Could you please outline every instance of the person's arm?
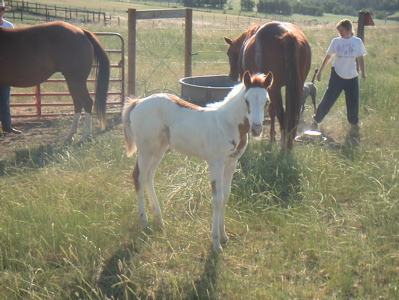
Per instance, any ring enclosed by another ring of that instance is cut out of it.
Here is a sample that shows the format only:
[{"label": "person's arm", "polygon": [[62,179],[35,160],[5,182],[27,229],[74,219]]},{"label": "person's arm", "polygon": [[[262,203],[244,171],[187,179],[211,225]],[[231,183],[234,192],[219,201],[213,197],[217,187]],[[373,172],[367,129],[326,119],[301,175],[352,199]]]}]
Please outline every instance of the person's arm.
[{"label": "person's arm", "polygon": [[329,55],[327,54],[324,59],[318,73],[316,77],[316,78],[319,82],[321,79],[321,74],[322,72],[331,60],[332,59],[332,55]]},{"label": "person's arm", "polygon": [[365,81],[366,79],[365,67],[364,60],[364,56],[359,56],[355,59],[357,59],[357,63],[359,67],[360,68],[362,81]]}]

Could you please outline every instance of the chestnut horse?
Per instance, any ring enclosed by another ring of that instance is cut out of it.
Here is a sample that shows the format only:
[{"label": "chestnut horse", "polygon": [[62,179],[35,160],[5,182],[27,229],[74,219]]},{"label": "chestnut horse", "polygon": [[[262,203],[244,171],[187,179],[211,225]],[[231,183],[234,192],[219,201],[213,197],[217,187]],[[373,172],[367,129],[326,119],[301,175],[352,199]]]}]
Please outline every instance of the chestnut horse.
[{"label": "chestnut horse", "polygon": [[86,140],[90,137],[93,101],[87,88],[87,80],[95,59],[98,65],[97,76],[95,110],[99,116],[102,129],[105,129],[105,116],[107,95],[110,73],[110,62],[107,54],[94,34],[88,31],[64,22],[52,22],[44,24],[16,29],[8,29],[0,27],[0,85],[19,87],[28,87],[38,85],[45,81],[56,72],[61,72],[65,78],[73,100],[75,115],[67,138],[70,142],[77,130],[82,108],[86,113],[84,134],[81,140]]},{"label": "chestnut horse", "polygon": [[[301,109],[301,97],[303,86],[310,68],[311,60],[311,50],[307,39],[301,30],[296,26],[290,23],[274,22],[270,22],[261,26],[257,25],[241,34],[241,35],[233,40],[225,37],[225,41],[230,45],[227,54],[229,58],[230,68],[230,78],[237,81],[247,69],[251,74],[259,72],[264,73],[272,72],[274,76],[274,83],[269,93],[271,101],[269,108],[269,114],[271,118],[271,126],[270,130],[271,140],[275,141],[275,116],[277,116],[280,126],[282,137],[282,146],[286,149],[291,149],[293,145],[293,141],[295,137]],[[285,109],[284,111],[281,89],[285,85]]]},{"label": "chestnut horse", "polygon": [[131,155],[137,150],[137,160],[133,175],[137,198],[139,223],[144,227],[148,227],[148,221],[145,209],[144,188],[146,190],[153,212],[159,225],[163,227],[162,216],[154,188],[153,180],[155,171],[169,145],[181,153],[206,160],[209,166],[212,194],[213,214],[212,235],[214,251],[218,252],[222,251],[221,242],[227,242],[228,238],[225,231],[224,219],[227,202],[230,194],[232,177],[236,167],[237,161],[245,151],[247,144],[249,131],[255,136],[261,135],[265,107],[269,99],[267,90],[273,81],[271,72],[267,76],[257,74],[251,77],[247,71],[243,76],[243,83],[236,85],[223,101],[203,107],[194,105],[169,94],[157,94],[141,99],[136,99],[125,105],[122,118],[127,154]]}]

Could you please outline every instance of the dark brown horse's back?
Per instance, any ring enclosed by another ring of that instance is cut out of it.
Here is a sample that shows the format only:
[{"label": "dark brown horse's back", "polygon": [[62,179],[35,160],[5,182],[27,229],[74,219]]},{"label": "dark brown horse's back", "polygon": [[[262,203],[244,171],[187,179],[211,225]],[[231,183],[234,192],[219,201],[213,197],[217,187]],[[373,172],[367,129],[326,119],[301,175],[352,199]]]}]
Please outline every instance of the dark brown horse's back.
[{"label": "dark brown horse's back", "polygon": [[306,37],[298,27],[290,23],[271,22],[266,24],[259,29],[257,34],[255,43],[256,53],[261,55],[256,56],[255,60],[259,68],[272,71],[275,79],[275,89],[280,89],[285,85],[285,112],[282,110],[281,95],[278,101],[272,104],[273,113],[277,114],[282,129],[283,137],[285,138],[284,145],[287,149],[291,149],[293,145],[293,140],[295,136],[300,115],[301,104],[300,100],[304,82],[310,69],[311,59],[311,52],[309,44]]},{"label": "dark brown horse's back", "polygon": [[[230,67],[230,77],[234,79],[248,70],[252,73],[261,72],[267,74],[270,70],[273,74],[274,82],[269,94],[271,101],[269,108],[269,112],[271,119],[271,140],[275,140],[274,120],[277,115],[281,130],[285,148],[292,149],[293,141],[295,136],[300,113],[300,98],[305,80],[310,68],[311,58],[311,50],[305,35],[298,27],[290,23],[274,22],[270,22],[263,25],[254,27],[248,30],[234,40],[225,38],[225,41],[230,45],[227,53],[229,57]],[[285,85],[286,97],[284,110],[281,88]]]},{"label": "dark brown horse's back", "polygon": [[[286,62],[284,59],[285,48],[287,41],[283,38],[293,37],[295,45],[294,46],[300,61],[298,61],[300,72],[300,81],[305,82],[308,73],[310,69],[310,47],[306,37],[298,27],[290,23],[270,22],[260,27],[255,37],[255,47],[257,48],[257,52],[262,54],[260,58],[256,58],[255,60],[260,59],[256,68],[267,71],[271,71],[274,73],[275,83],[281,87],[286,84],[283,73],[286,67]],[[280,77],[278,74],[282,73]]]}]

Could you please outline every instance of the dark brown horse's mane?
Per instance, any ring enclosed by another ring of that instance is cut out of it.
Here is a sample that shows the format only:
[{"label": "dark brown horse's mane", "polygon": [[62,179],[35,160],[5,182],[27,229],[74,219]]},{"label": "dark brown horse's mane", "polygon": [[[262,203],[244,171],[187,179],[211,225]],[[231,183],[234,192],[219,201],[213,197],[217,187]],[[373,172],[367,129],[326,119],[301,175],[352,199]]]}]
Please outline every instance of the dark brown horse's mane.
[{"label": "dark brown horse's mane", "polygon": [[253,36],[257,31],[260,27],[260,25],[258,24],[253,24],[253,25],[249,30],[248,28],[247,33],[250,35],[248,36]]}]

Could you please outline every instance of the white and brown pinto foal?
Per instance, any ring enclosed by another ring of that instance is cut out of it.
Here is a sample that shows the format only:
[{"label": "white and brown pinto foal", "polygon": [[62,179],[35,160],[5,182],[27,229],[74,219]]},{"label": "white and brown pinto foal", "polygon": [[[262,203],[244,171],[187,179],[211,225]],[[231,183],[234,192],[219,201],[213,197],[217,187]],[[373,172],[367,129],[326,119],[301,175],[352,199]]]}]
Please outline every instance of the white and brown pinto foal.
[{"label": "white and brown pinto foal", "polygon": [[171,146],[180,153],[206,160],[209,166],[212,192],[213,216],[213,221],[211,233],[215,251],[222,252],[221,242],[226,243],[228,239],[225,230],[224,219],[226,207],[231,189],[231,180],[236,167],[237,161],[245,151],[248,140],[247,134],[251,131],[254,136],[259,136],[262,132],[262,124],[264,117],[264,108],[269,99],[267,89],[272,85],[273,77],[270,72],[267,76],[260,74],[252,76],[247,71],[243,77],[243,82],[235,86],[223,101],[203,107],[196,106],[169,94],[157,94],[141,99],[134,99],[123,108],[123,124],[127,155],[132,155],[137,149],[138,155],[136,165],[133,172],[134,183],[137,195],[139,224],[145,227],[149,226],[145,209],[144,188],[145,188],[155,217],[159,225],[163,226],[162,216],[154,188],[153,179],[155,171],[161,161],[165,151]]}]

